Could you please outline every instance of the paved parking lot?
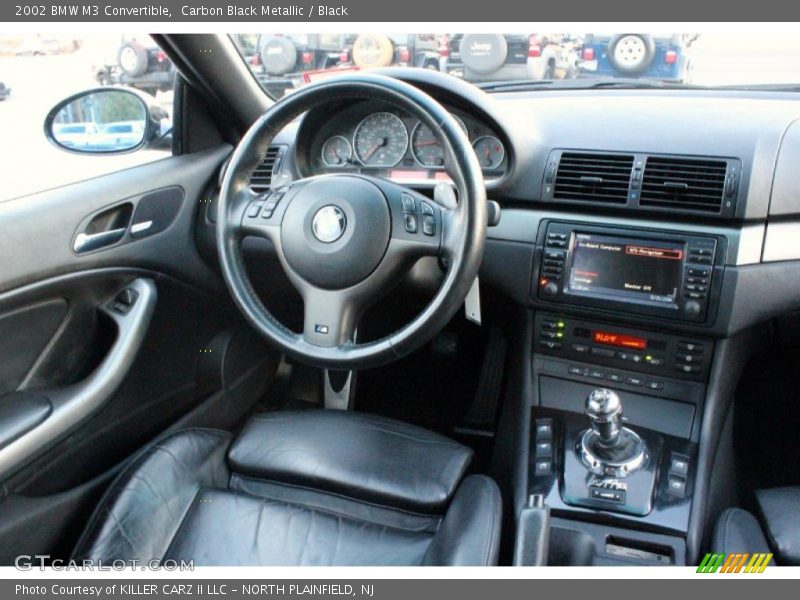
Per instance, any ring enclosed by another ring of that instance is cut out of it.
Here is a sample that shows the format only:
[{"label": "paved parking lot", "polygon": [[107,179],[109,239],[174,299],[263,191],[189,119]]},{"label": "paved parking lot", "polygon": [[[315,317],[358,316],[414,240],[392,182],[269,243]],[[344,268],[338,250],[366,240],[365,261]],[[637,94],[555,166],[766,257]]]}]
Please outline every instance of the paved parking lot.
[{"label": "paved parking lot", "polygon": [[[0,80],[13,89],[11,97],[0,105],[0,163],[2,170],[0,200],[6,199],[84,179],[163,157],[164,152],[142,151],[120,156],[85,156],[70,154],[54,147],[43,136],[43,120],[51,107],[70,94],[96,85],[92,65],[99,63],[119,41],[119,34],[85,36],[81,49],[76,52],[52,56],[20,57],[0,56]],[[694,83],[701,85],[764,83],[800,83],[800,35],[772,34],[763,35],[723,34],[702,34],[690,50],[694,63]],[[166,94],[158,98],[165,105],[170,105],[170,94]]]}]

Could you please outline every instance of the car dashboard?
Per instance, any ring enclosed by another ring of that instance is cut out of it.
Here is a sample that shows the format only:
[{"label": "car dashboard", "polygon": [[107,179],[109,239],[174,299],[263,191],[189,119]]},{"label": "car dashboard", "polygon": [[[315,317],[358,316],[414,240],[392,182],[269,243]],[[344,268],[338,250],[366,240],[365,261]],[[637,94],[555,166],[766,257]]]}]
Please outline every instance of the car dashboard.
[{"label": "car dashboard", "polygon": [[[481,288],[510,299],[532,315],[528,325],[519,324],[528,348],[519,360],[527,415],[519,419],[519,439],[531,440],[520,458],[526,472],[514,494],[518,511],[532,494],[541,496],[562,519],[566,536],[606,535],[609,531],[629,541],[633,550],[650,545],[656,531],[663,556],[679,563],[698,545],[711,471],[710,454],[722,427],[718,414],[750,353],[762,343],[750,337],[773,319],[800,308],[800,104],[791,93],[699,90],[556,90],[487,94],[464,82],[445,85],[438,74],[410,74],[403,76],[438,100],[461,122],[483,168],[488,197],[501,205],[499,222],[489,228],[480,280]],[[439,145],[416,119],[378,102],[365,100],[352,103],[337,101],[313,110],[276,136],[264,166],[272,186],[290,185],[295,178],[336,173],[358,173],[390,178],[431,195],[435,184],[448,180]],[[596,387],[613,388],[623,399],[629,424],[657,440],[658,452],[641,478],[628,480],[626,492],[594,488],[576,473],[571,447],[583,417],[583,398]],[[436,261],[426,265],[434,277],[443,275]],[[596,540],[597,560],[610,559]],[[536,440],[538,428],[550,431],[548,439]],[[671,465],[674,461],[686,468],[677,474]]]}]

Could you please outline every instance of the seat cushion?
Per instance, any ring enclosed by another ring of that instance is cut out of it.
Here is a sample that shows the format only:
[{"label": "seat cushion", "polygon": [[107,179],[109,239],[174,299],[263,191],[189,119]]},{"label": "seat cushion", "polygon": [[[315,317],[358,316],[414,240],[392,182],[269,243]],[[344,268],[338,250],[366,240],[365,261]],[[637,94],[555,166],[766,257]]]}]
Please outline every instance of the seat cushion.
[{"label": "seat cushion", "polygon": [[253,566],[264,565],[340,566],[345,565],[420,565],[436,531],[417,531],[395,528],[297,504],[215,489],[204,489],[199,493],[164,558],[179,560],[193,560],[196,566],[221,565]]},{"label": "seat cushion", "polygon": [[756,496],[763,519],[767,536],[779,563],[783,565],[800,565],[800,487],[783,487],[756,491]]},{"label": "seat cushion", "polygon": [[[196,565],[496,565],[500,535],[501,499],[496,484],[486,476],[475,475],[461,479],[471,452],[446,438],[389,420],[354,414],[355,424],[351,426],[348,413],[329,417],[309,411],[292,415],[255,419],[232,445],[230,434],[209,430],[189,430],[170,435],[138,455],[109,488],[74,552],[75,559],[158,561],[167,559],[194,560]],[[347,466],[336,468],[336,437]],[[269,449],[263,454],[257,450],[259,440]],[[287,423],[286,431],[278,432],[280,422]],[[347,449],[346,438],[359,452]],[[299,464],[297,475],[289,464]],[[404,482],[411,490],[400,489]]]},{"label": "seat cushion", "polygon": [[714,533],[711,551],[718,553],[732,554],[737,553],[765,553],[770,551],[768,544],[758,520],[749,512],[740,508],[729,508],[722,513],[717,522]]},{"label": "seat cushion", "polygon": [[247,476],[322,490],[370,502],[426,513],[440,513],[450,500],[472,457],[472,451],[462,445],[440,435],[415,426],[371,415],[333,411],[269,412],[253,418],[233,444],[229,453],[229,462],[232,470]]},{"label": "seat cushion", "polygon": [[110,486],[74,550],[77,557],[108,560],[138,559],[144,561],[163,557],[200,489],[206,486],[228,487],[229,474],[224,457],[232,438],[230,434],[215,430],[193,429],[174,434],[153,445],[138,455]]}]

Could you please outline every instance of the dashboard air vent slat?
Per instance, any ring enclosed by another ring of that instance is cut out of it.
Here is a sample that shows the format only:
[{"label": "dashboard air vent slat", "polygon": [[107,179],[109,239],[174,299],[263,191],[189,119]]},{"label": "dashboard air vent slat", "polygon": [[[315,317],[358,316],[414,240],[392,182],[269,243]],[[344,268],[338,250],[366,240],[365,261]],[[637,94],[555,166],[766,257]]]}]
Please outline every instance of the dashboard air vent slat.
[{"label": "dashboard air vent slat", "polygon": [[250,179],[250,188],[255,192],[260,193],[269,190],[274,172],[279,163],[282,153],[282,146],[270,146],[267,151],[265,157],[252,173]]},{"label": "dashboard air vent slat", "polygon": [[640,202],[640,206],[647,207],[668,208],[717,213],[721,211],[725,187],[727,167],[726,161],[703,159],[667,157],[651,157],[647,158],[643,175]]},{"label": "dashboard air vent slat", "polygon": [[560,157],[555,178],[553,198],[557,200],[568,200],[626,204],[634,157],[629,155],[565,152]]}]

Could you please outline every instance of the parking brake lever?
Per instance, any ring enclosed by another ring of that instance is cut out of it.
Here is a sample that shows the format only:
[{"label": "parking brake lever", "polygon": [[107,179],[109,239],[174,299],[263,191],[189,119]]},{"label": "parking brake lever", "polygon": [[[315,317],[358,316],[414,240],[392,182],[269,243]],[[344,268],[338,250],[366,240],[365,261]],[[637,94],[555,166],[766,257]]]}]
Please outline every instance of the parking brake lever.
[{"label": "parking brake lever", "polygon": [[513,562],[514,566],[546,566],[548,558],[550,529],[550,507],[545,505],[543,496],[535,493],[529,497],[527,506],[520,512]]}]

